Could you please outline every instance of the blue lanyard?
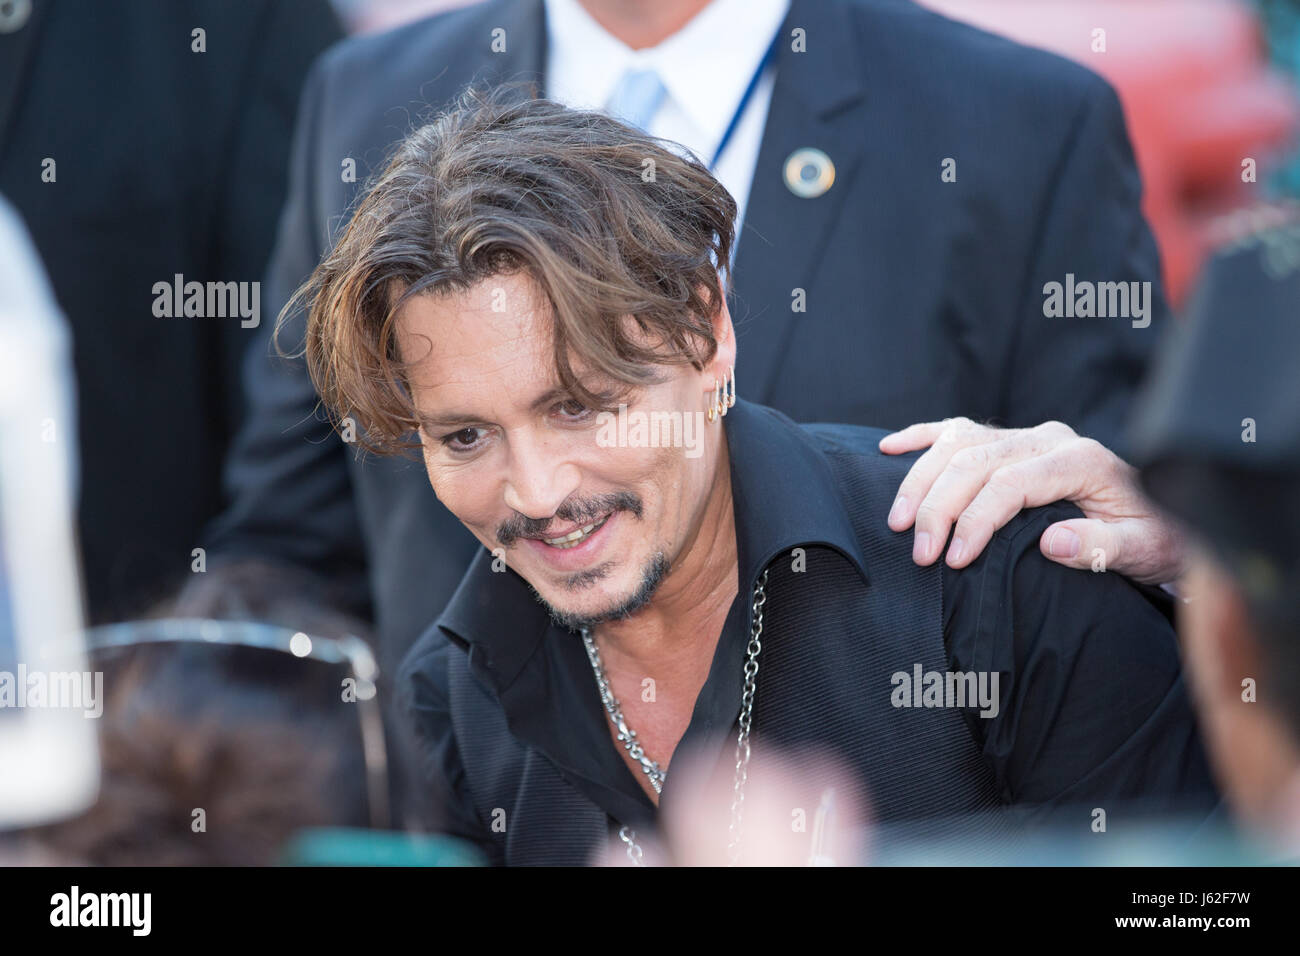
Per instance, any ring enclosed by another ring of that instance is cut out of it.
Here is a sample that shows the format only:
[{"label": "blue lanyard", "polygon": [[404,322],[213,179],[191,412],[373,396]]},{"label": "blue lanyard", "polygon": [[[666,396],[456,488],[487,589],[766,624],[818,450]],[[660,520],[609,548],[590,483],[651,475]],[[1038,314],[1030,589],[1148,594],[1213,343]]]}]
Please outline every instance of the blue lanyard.
[{"label": "blue lanyard", "polygon": [[774,61],[779,40],[782,34],[781,28],[779,27],[744,92],[738,106],[725,131],[709,165],[709,170],[713,172],[730,141],[767,67]]}]

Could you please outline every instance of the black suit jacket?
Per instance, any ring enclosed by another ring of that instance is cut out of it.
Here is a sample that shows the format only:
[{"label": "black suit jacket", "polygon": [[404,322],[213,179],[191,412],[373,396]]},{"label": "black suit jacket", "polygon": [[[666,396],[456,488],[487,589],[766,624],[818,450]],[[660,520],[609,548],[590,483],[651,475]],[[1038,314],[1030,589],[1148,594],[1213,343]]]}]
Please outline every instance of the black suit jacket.
[{"label": "black suit jacket", "polygon": [[[23,215],[71,328],[77,386],[81,485],[79,526],[89,610],[96,621],[134,615],[188,576],[202,527],[223,508],[220,469],[243,415],[239,383],[243,349],[257,336],[237,318],[159,318],[153,312],[153,285],[182,274],[186,281],[258,282],[266,269],[286,188],[287,161],[298,97],[310,63],[342,33],[327,0],[34,0],[30,18],[15,32],[0,34],[0,189]],[[193,51],[192,30],[205,29],[205,52]],[[42,180],[45,159],[54,160],[54,181]],[[56,435],[72,437],[71,423],[56,423]]]},{"label": "black suit jacket", "polygon": [[[823,420],[891,427],[961,414],[1011,426],[1058,418],[1104,441],[1113,440],[1166,314],[1159,292],[1157,252],[1139,210],[1140,187],[1117,97],[1104,80],[1074,64],[961,25],[907,3],[860,0],[794,0],[782,33],[804,29],[806,53],[780,43],[775,86],[738,248],[731,305],[738,332],[740,392],[802,421]],[[271,555],[331,577],[340,601],[375,614],[382,666],[391,675],[401,655],[445,606],[476,544],[434,497],[419,461],[362,459],[329,430],[301,364],[268,360],[268,345],[249,355],[248,391],[252,409],[227,473],[234,506],[212,530],[211,546],[228,554]],[[321,58],[307,84],[292,163],[291,192],[268,282],[269,303],[282,303],[320,260],[364,186],[340,175],[345,160],[355,160],[359,177],[378,169],[402,135],[472,80],[544,79],[546,38],[542,0],[495,0],[378,35],[351,39]],[[1045,319],[1042,286],[1069,273],[1096,281],[1152,281],[1158,301],[1151,327],[1136,330],[1127,319]],[[781,169],[791,152],[809,145],[828,153],[838,170],[831,190],[817,199],[797,198],[785,186]],[[300,315],[285,331],[286,345],[301,341]],[[957,160],[957,182],[941,181],[946,158]],[[495,29],[505,29],[506,51],[490,52]],[[793,311],[799,289],[807,311]]]}]

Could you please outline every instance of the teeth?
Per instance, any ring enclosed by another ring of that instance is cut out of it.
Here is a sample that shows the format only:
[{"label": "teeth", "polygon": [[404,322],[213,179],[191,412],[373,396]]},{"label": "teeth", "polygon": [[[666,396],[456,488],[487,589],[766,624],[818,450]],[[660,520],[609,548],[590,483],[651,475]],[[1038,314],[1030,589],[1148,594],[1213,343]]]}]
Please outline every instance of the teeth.
[{"label": "teeth", "polygon": [[567,549],[575,546],[594,530],[602,525],[606,519],[601,520],[578,529],[564,536],[556,538],[547,538],[541,539],[548,545],[562,549]]}]

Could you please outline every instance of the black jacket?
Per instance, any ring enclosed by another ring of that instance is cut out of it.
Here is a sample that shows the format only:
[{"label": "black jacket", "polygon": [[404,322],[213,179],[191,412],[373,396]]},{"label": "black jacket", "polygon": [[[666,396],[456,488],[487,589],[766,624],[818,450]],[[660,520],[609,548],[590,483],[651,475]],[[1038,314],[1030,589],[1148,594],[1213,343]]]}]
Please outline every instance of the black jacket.
[{"label": "black jacket", "polygon": [[[79,526],[90,615],[99,621],[137,614],[188,575],[202,527],[222,508],[221,467],[229,444],[244,418],[239,376],[243,351],[258,333],[237,318],[157,317],[153,286],[183,274],[185,281],[254,283],[263,279],[286,189],[288,153],[300,89],[311,61],[342,33],[326,0],[33,0],[30,18],[15,32],[0,33],[0,190],[23,215],[72,331],[77,391],[81,485]],[[204,29],[204,52],[194,51],[194,29]],[[263,295],[261,318],[268,325],[275,313]],[[56,434],[71,436],[70,423],[56,423]]]},{"label": "black jacket", "polygon": [[[907,3],[860,0],[794,0],[783,31],[805,30],[807,53],[780,44],[775,85],[737,255],[732,310],[739,340],[739,393],[804,421],[821,420],[890,427],[960,414],[1017,426],[1058,418],[1104,441],[1114,439],[1165,316],[1161,302],[1149,329],[1118,319],[1046,319],[1042,286],[1072,274],[1097,280],[1151,280],[1159,290],[1157,253],[1139,210],[1139,185],[1117,97],[1103,79],[1073,64],[961,25]],[[227,471],[233,505],[207,536],[210,548],[231,555],[273,556],[331,578],[339,600],[373,613],[380,635],[380,664],[388,672],[445,605],[472,554],[475,541],[432,496],[420,461],[360,459],[327,427],[302,364],[269,361],[266,341],[249,358],[247,390],[253,405]],[[291,193],[268,281],[267,311],[279,306],[317,264],[363,189],[365,173],[379,169],[401,136],[470,81],[542,76],[546,41],[542,0],[495,0],[378,35],[351,39],[322,58],[307,84],[292,163]],[[814,200],[795,197],[782,180],[786,157],[805,145],[826,151],[838,169],[831,191]],[[943,159],[957,159],[957,182],[941,181]],[[301,339],[301,318],[283,337],[290,349]],[[490,52],[496,29],[505,30],[506,52]],[[340,175],[347,159],[357,164],[356,184]],[[791,311],[799,289],[807,311]]]}]

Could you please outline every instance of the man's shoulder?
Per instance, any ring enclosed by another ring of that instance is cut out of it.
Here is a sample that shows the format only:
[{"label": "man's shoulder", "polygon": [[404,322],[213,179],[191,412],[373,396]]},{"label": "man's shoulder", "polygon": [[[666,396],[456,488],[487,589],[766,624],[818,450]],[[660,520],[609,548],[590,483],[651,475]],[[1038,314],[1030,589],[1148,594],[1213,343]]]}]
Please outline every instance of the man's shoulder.
[{"label": "man's shoulder", "polygon": [[879,561],[887,555],[900,564],[908,562],[911,549],[911,534],[894,532],[887,526],[887,517],[900,485],[919,453],[897,456],[885,455],[879,448],[879,440],[890,432],[881,428],[835,423],[811,423],[797,426],[802,438],[812,446],[825,466],[835,498],[847,517],[862,553],[876,554]]},{"label": "man's shoulder", "polygon": [[[489,0],[444,11],[381,31],[354,35],[333,46],[322,58],[323,67],[332,71],[347,72],[362,69],[383,67],[386,71],[412,60],[422,60],[430,53],[452,49],[462,50],[467,41],[482,31],[482,50],[485,57],[490,53],[491,34],[489,24],[501,20],[503,15],[518,7],[518,0]],[[430,74],[437,71],[437,61],[423,62],[423,71]]]},{"label": "man's shoulder", "polygon": [[[383,169],[398,144],[413,130],[430,121],[471,84],[487,88],[501,81],[535,81],[541,50],[539,31],[544,29],[541,0],[492,0],[445,12],[383,32],[349,37],[319,56],[307,81],[299,132],[302,159],[311,171],[313,215],[324,234],[333,237],[346,221],[345,211],[355,206],[373,176]],[[340,162],[353,164],[351,179],[340,175]]]},{"label": "man's shoulder", "polygon": [[408,108],[414,113],[442,105],[501,58],[494,50],[494,41],[505,45],[500,50],[512,50],[518,45],[540,42],[535,36],[518,36],[518,25],[543,20],[532,7],[520,0],[490,0],[437,14],[381,32],[350,37],[330,48],[318,61],[317,68],[331,100],[358,100],[372,108]]},{"label": "man's shoulder", "polygon": [[[1068,121],[1082,104],[1096,98],[1115,98],[1114,90],[1105,78],[1083,65],[1053,52],[1021,43],[906,0],[845,0],[858,24],[862,45],[886,57],[888,73],[908,77],[909,98],[914,98],[930,84],[949,93],[946,103],[951,109],[967,109],[972,98],[1002,105],[1000,110],[986,118],[1008,116],[1020,121],[1019,108],[1028,109],[1058,124]],[[1065,108],[1067,116],[1052,114]]]},{"label": "man's shoulder", "polygon": [[[884,522],[899,486],[923,451],[896,455],[884,454],[879,447],[880,439],[891,433],[888,429],[833,423],[814,423],[798,426],[817,446],[829,464],[846,506],[853,514],[869,511],[876,524]],[[1037,537],[1045,528],[1054,522],[1083,516],[1077,506],[1067,501],[1057,502],[1022,510],[995,533],[994,540],[1014,545]],[[869,486],[877,493],[864,494]]]},{"label": "man's shoulder", "polygon": [[838,423],[807,423],[800,426],[830,463],[838,478],[849,472],[867,473],[882,480],[896,476],[900,483],[920,452],[902,455],[886,455],[879,448],[880,439],[891,433],[889,429]]}]

